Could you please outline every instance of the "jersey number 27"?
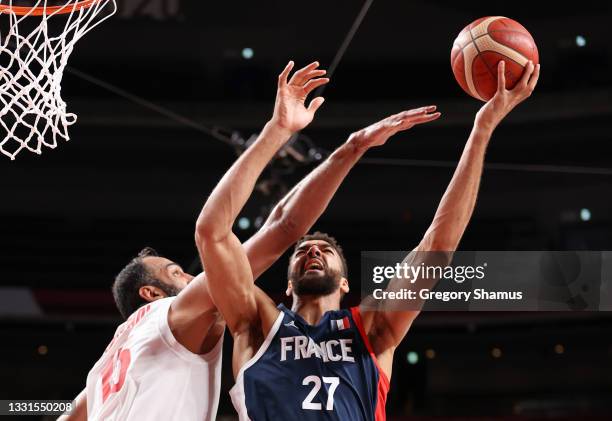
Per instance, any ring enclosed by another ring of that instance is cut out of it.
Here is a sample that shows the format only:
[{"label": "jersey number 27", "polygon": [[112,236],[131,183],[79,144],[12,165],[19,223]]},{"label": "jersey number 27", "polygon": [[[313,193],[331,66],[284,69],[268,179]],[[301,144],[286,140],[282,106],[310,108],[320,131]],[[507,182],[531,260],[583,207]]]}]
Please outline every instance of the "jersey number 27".
[{"label": "jersey number 27", "polygon": [[325,410],[333,410],[334,402],[334,393],[340,382],[339,377],[321,377],[314,375],[310,375],[303,379],[302,385],[307,386],[312,383],[314,383],[314,387],[306,397],[302,403],[302,409],[311,410],[322,410],[322,404],[317,402],[313,402],[313,400],[316,396],[321,388],[323,382],[330,385],[329,387],[327,400]]}]

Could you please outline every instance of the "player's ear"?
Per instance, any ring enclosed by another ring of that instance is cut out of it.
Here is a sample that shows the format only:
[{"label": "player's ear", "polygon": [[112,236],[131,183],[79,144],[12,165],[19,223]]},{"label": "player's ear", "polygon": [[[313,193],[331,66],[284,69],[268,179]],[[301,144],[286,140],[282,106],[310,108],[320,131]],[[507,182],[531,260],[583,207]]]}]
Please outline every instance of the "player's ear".
[{"label": "player's ear", "polygon": [[162,298],[166,298],[167,294],[162,290],[155,286],[147,285],[139,288],[139,294],[145,301],[151,302]]},{"label": "player's ear", "polygon": [[286,295],[291,297],[293,288],[292,285],[292,281],[290,280],[288,280],[287,288],[286,291]]},{"label": "player's ear", "polygon": [[343,294],[347,294],[350,290],[349,284],[347,279],[343,277],[340,280],[340,289]]}]

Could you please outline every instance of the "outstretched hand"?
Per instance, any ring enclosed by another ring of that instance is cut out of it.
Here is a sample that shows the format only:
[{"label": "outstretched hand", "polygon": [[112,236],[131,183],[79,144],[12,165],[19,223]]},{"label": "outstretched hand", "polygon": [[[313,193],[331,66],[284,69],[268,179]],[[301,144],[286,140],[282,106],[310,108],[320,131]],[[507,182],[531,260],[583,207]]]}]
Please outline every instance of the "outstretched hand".
[{"label": "outstretched hand", "polygon": [[307,96],[316,88],[329,82],[329,78],[320,77],[325,75],[326,71],[318,69],[319,63],[314,62],[294,73],[290,80],[287,79],[294,65],[294,61],[290,61],[282,72],[278,78],[278,87],[273,117],[272,121],[280,127],[293,133],[302,130],[312,121],[317,110],[324,101],[324,97],[317,97],[313,99],[307,108],[305,103]]},{"label": "outstretched hand", "polygon": [[535,65],[531,60],[527,65],[521,78],[515,87],[511,90],[506,89],[505,70],[505,63],[503,60],[499,62],[497,69],[498,73],[498,85],[496,94],[478,111],[476,118],[476,124],[481,127],[488,129],[493,130],[512,109],[527,98],[530,97],[536,86],[540,75],[540,64]]},{"label": "outstretched hand", "polygon": [[411,128],[416,125],[433,121],[439,118],[441,114],[440,112],[435,112],[437,106],[433,105],[405,111],[404,111],[386,118],[354,133],[350,136],[349,141],[355,142],[357,147],[366,149],[372,147],[384,145],[389,138],[397,133]]}]

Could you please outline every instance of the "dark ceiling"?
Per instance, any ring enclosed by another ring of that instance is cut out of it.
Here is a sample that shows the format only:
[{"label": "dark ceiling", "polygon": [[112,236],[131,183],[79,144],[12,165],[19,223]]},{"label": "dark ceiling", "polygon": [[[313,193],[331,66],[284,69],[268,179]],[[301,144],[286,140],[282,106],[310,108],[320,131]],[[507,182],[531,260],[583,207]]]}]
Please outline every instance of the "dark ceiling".
[{"label": "dark ceiling", "polygon": [[[2,284],[42,289],[75,288],[107,292],[115,272],[143,245],[152,245],[188,267],[194,260],[193,222],[208,193],[236,156],[234,149],[206,134],[208,126],[238,132],[245,138],[258,131],[271,113],[277,74],[290,58],[301,64],[317,59],[327,68],[364,3],[345,0],[301,3],[232,1],[216,2],[144,1],[119,1],[119,13],[77,43],[62,84],[69,111],[79,114],[78,123],[70,128],[71,140],[38,156],[22,152],[16,161],[0,159],[0,183],[4,197],[0,206]],[[407,249],[416,244],[429,223],[467,136],[479,103],[465,95],[454,80],[449,64],[450,48],[460,29],[479,16],[501,14],[516,19],[530,30],[538,44],[542,66],[541,82],[533,97],[518,108],[496,132],[489,153],[478,208],[462,245],[466,249],[612,248],[610,220],[612,173],[609,157],[612,110],[612,55],[610,43],[612,8],[608,2],[583,1],[569,8],[545,1],[515,8],[483,1],[378,1],[374,1],[325,92],[327,101],[312,125],[304,132],[322,152],[333,150],[350,132],[395,111],[431,103],[437,103],[444,117],[429,127],[419,127],[373,152],[353,171],[317,228],[333,230],[357,264],[360,249]],[[257,195],[244,214],[254,220],[274,198]],[[281,180],[287,188],[313,166],[298,166]],[[194,127],[161,115],[151,107],[174,111]],[[583,206],[591,209],[594,219],[587,225],[576,217]],[[282,286],[283,263],[268,278]],[[254,50],[251,60],[241,57],[244,47]],[[117,88],[137,97],[134,101],[117,94]],[[587,40],[581,49],[574,41],[579,34]]]}]

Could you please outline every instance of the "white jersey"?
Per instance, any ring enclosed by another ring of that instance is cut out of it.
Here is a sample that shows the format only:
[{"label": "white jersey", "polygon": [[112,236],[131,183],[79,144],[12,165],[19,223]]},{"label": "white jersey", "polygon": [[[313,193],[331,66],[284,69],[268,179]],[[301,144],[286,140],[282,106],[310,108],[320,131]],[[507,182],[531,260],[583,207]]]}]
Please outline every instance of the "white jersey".
[{"label": "white jersey", "polygon": [[175,297],[158,300],[140,308],[118,327],[113,339],[102,356],[88,374],[86,388],[88,421],[123,421],[159,420],[168,421],[203,421],[215,419],[220,395],[222,347],[222,338],[207,355],[196,355],[185,348],[174,338],[168,323],[168,310]]}]

